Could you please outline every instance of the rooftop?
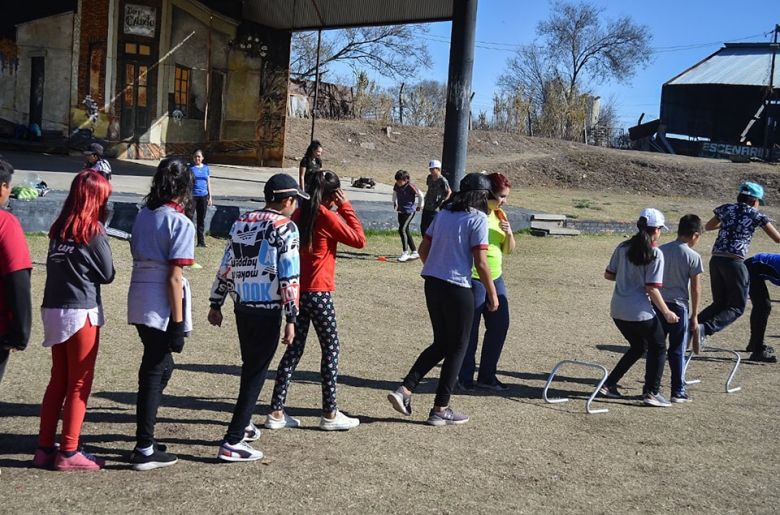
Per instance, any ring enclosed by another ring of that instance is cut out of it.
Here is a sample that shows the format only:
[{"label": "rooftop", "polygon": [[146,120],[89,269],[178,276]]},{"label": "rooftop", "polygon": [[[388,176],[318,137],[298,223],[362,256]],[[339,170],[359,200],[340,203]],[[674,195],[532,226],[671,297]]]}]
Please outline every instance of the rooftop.
[{"label": "rooftop", "polygon": [[[773,52],[773,45],[769,43],[725,43],[724,47],[667,82],[666,85],[690,85],[715,84],[749,86],[768,86]],[[780,55],[776,57],[773,83],[775,88],[780,88]],[[777,53],[780,53],[780,48],[776,48]]]}]

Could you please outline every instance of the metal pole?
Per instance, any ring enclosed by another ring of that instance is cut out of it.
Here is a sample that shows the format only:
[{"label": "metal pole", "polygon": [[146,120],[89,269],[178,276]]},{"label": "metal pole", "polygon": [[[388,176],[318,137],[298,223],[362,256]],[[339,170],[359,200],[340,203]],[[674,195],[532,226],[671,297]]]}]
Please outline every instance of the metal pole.
[{"label": "metal pole", "polygon": [[478,0],[454,0],[453,5],[453,15],[450,48],[448,81],[443,150],[443,173],[449,181],[453,191],[458,191],[460,181],[465,174],[468,142],[468,132],[474,53],[477,8]]},{"label": "metal pole", "polygon": [[770,161],[772,152],[769,143],[770,116],[774,90],[774,85],[773,81],[775,68],[775,63],[778,45],[778,32],[780,32],[780,25],[776,25],[774,31],[774,36],[772,46],[772,55],[770,72],[769,77],[769,89],[765,113],[764,141],[763,142],[765,160]]},{"label": "metal pole", "polygon": [[320,66],[321,32],[322,34],[322,29],[318,30],[315,76],[314,104],[311,111],[312,120],[311,123],[311,129],[310,140],[314,140],[315,123],[318,103],[319,86]]}]

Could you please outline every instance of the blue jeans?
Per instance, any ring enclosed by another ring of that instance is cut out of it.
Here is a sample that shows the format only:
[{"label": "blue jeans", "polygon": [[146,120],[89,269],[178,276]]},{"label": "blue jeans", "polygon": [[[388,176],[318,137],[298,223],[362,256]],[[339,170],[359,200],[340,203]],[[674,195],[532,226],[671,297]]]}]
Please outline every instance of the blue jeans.
[{"label": "blue jeans", "polygon": [[486,310],[486,289],[479,279],[472,279],[471,283],[474,300],[474,315],[469,342],[459,375],[459,380],[464,383],[472,382],[476,366],[475,357],[478,343],[481,320],[484,317],[486,327],[480,360],[478,382],[485,384],[493,384],[496,380],[497,364],[499,360],[510,324],[507,292],[502,275],[493,281],[499,301],[498,309],[494,312]]},{"label": "blue jeans", "polygon": [[688,308],[675,303],[669,302],[666,306],[679,317],[679,322],[670,325],[663,317],[659,316],[665,336],[668,335],[669,339],[669,345],[667,353],[667,357],[671,373],[671,388],[672,396],[685,392],[685,387],[683,373],[684,367],[685,351],[687,346],[689,331],[689,321]]}]

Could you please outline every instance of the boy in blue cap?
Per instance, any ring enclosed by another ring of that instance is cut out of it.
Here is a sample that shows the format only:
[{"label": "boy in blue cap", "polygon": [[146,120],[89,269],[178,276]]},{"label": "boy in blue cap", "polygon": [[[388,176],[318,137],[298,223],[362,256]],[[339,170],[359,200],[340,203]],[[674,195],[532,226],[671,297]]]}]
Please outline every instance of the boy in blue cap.
[{"label": "boy in blue cap", "polygon": [[744,182],[740,186],[736,203],[723,204],[713,210],[714,215],[705,225],[706,230],[720,229],[713,247],[709,267],[713,302],[698,315],[699,329],[692,335],[702,347],[706,337],[722,330],[741,316],[745,309],[749,287],[749,274],[744,262],[751,241],[756,228],[761,227],[773,241],[780,244],[780,234],[767,217],[756,208],[764,203],[764,188],[755,182]]}]

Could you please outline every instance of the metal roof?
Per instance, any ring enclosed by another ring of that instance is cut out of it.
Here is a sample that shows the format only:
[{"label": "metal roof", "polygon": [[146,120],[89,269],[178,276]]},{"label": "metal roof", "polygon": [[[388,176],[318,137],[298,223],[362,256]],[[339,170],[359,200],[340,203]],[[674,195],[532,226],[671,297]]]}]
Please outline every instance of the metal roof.
[{"label": "metal roof", "polygon": [[[726,43],[724,47],[666,83],[668,85],[691,85],[714,84],[752,86],[768,86],[772,55],[772,46],[768,43]],[[775,88],[780,87],[780,50],[776,59],[773,84]]]},{"label": "metal roof", "polygon": [[454,0],[244,0],[243,5],[243,18],[276,29],[296,31],[378,25],[387,25],[411,23],[421,23],[452,20]]}]

